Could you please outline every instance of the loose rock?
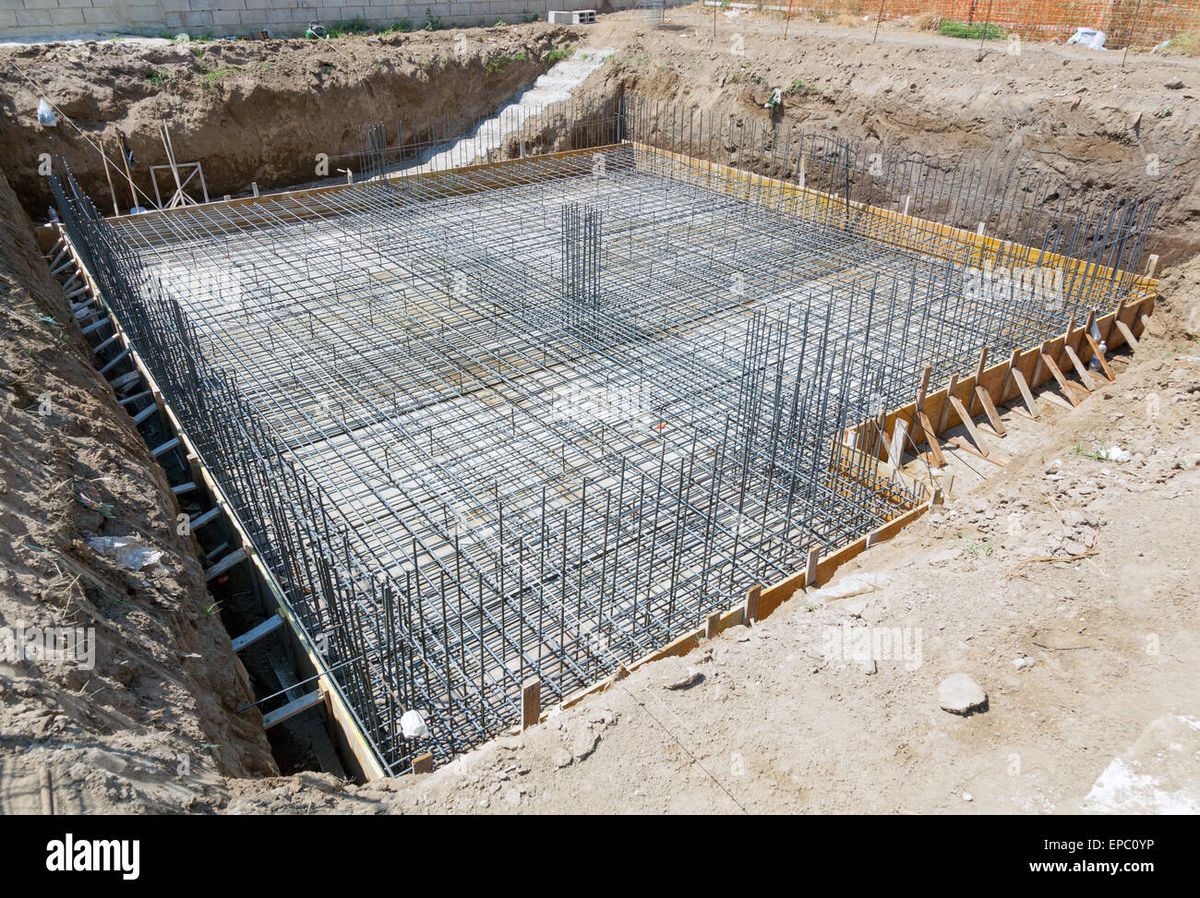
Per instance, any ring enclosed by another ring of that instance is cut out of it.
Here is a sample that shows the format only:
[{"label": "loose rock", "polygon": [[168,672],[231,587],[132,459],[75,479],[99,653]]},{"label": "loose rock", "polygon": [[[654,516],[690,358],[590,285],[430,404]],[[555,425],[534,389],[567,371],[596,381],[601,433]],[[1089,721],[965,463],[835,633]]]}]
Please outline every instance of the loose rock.
[{"label": "loose rock", "polygon": [[699,671],[694,668],[688,668],[684,674],[674,679],[667,681],[664,685],[665,689],[677,691],[689,689],[704,681],[704,675]]},{"label": "loose rock", "polygon": [[940,707],[948,712],[961,715],[967,715],[977,710],[986,710],[987,696],[982,687],[966,673],[956,673],[944,679],[938,687],[938,698]]}]

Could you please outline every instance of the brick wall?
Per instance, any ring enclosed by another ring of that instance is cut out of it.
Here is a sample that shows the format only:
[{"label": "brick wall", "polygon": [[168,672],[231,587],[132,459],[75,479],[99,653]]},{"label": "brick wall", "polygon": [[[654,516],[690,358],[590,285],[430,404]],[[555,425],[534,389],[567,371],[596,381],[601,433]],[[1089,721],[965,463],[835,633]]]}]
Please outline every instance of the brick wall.
[{"label": "brick wall", "polygon": [[592,8],[603,11],[637,5],[635,0],[455,0],[403,2],[396,0],[350,0],[350,4],[327,0],[0,0],[0,38],[36,39],[94,34],[140,34],[156,36],[187,31],[191,36],[247,34],[268,28],[275,37],[301,33],[311,20],[327,25],[359,19],[381,29],[406,20],[416,29],[433,17],[448,25],[491,24],[498,20],[514,23],[523,22],[523,15],[535,15],[543,21],[549,8],[570,10]]}]

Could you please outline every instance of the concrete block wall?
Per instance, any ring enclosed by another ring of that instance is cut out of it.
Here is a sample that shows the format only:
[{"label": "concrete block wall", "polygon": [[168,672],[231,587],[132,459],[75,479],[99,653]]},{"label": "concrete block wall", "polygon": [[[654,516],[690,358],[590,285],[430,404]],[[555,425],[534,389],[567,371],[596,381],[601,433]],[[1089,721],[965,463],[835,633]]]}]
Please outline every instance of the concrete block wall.
[{"label": "concrete block wall", "polygon": [[330,0],[0,0],[0,39],[35,40],[88,35],[135,34],[161,36],[187,31],[191,36],[252,34],[267,28],[275,37],[301,34],[309,22],[317,21],[326,26],[360,19],[372,27],[385,28],[405,20],[416,30],[432,18],[445,25],[490,24],[501,20],[515,25],[532,15],[545,22],[548,10],[596,9],[606,11],[637,6],[637,0],[435,0],[350,0],[349,4]]}]

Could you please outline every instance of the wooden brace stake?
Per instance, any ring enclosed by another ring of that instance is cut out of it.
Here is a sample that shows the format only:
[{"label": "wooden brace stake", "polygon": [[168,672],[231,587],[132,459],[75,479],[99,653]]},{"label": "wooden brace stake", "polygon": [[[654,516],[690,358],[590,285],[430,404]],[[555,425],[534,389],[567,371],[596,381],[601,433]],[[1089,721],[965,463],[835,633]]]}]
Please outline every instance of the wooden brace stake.
[{"label": "wooden brace stake", "polygon": [[1079,401],[1071,389],[1069,383],[1061,370],[1048,353],[1042,352],[1040,356],[1041,361],[1050,372],[1059,386],[1061,391],[1068,402],[1073,406],[1077,406]]},{"label": "wooden brace stake", "polygon": [[743,623],[748,626],[758,620],[759,601],[762,590],[762,585],[755,585],[748,590],[744,603],[743,618]]},{"label": "wooden brace stake", "polygon": [[540,720],[540,679],[535,677],[525,681],[522,686],[522,722],[521,727],[522,731],[537,725]]},{"label": "wooden brace stake", "polygon": [[963,403],[956,396],[950,395],[950,402],[968,433],[978,452],[985,459],[988,455],[988,450],[984,444],[973,420]]}]

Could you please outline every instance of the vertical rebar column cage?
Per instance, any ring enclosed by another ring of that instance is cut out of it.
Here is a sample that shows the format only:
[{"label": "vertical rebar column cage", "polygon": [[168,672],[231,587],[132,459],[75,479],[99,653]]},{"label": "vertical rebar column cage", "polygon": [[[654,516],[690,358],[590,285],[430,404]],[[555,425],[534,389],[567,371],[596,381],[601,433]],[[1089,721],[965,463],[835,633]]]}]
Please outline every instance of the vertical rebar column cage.
[{"label": "vertical rebar column cage", "polygon": [[600,311],[601,229],[602,213],[597,209],[569,202],[562,207],[562,233],[561,262],[564,318],[570,326],[577,328],[595,324]]}]

